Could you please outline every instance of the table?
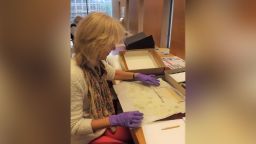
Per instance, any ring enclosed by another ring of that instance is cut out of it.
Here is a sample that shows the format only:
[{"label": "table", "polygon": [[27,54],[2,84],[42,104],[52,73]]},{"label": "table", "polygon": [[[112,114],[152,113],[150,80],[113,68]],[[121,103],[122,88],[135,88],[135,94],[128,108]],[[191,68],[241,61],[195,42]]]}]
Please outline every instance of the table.
[{"label": "table", "polygon": [[[134,141],[136,144],[146,144],[146,143],[143,132],[142,128],[137,128],[135,129],[131,129],[131,133]],[[174,55],[169,53],[169,48],[156,48],[156,50],[161,58],[168,57],[173,57]],[[178,114],[174,115],[163,120],[170,119],[174,119],[181,118],[185,115],[183,114]],[[114,52],[111,53],[115,53],[115,54],[119,52],[114,51]]]}]

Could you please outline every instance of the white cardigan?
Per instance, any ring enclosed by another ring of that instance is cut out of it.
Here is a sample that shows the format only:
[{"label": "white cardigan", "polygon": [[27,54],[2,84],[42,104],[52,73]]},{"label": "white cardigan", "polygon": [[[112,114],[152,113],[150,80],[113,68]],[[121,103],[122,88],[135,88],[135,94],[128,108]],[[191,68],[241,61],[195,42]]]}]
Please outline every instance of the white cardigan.
[{"label": "white cardigan", "polygon": [[[92,140],[100,136],[104,133],[105,129],[99,130],[95,132],[93,132],[91,125],[92,120],[89,116],[89,106],[87,97],[88,89],[85,77],[84,76],[82,69],[76,64],[75,60],[72,59],[71,62],[71,144],[84,144],[88,143]],[[107,74],[107,79],[109,80],[113,80],[115,75],[115,69],[109,65],[104,61],[103,62],[106,68]]]}]

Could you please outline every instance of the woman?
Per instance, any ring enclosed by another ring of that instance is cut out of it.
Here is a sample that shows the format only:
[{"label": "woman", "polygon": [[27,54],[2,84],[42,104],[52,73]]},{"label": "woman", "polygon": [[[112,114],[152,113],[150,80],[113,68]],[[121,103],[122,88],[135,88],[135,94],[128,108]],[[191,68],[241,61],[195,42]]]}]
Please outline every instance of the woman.
[{"label": "woman", "polygon": [[154,76],[137,73],[135,74],[130,72],[116,71],[109,65],[104,62],[107,56],[117,43],[122,41],[124,34],[124,29],[119,22],[102,13],[92,13],[81,21],[77,29],[75,36],[75,56],[73,60],[71,60],[71,135],[71,144],[84,144],[89,143],[93,144],[98,143],[128,143],[132,140],[128,128],[134,128],[139,127],[144,115],[138,111],[126,112],[115,115],[115,111],[113,106],[111,94],[106,80],[111,80],[115,79],[122,80],[130,80],[134,79],[142,82],[146,84],[159,85],[159,81]]}]

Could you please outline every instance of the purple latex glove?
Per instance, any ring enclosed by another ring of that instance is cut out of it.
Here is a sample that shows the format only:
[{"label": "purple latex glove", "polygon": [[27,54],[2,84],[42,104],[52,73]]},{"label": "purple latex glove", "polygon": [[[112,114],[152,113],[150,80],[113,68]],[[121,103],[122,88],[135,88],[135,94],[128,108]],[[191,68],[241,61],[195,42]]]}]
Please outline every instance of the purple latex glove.
[{"label": "purple latex glove", "polygon": [[159,86],[160,85],[160,81],[157,79],[155,75],[146,75],[141,73],[137,73],[136,75],[135,73],[135,80],[137,80],[143,82],[145,84]]},{"label": "purple latex glove", "polygon": [[138,111],[134,111],[130,112],[125,112],[115,115],[113,115],[109,116],[110,125],[113,126],[123,126],[133,128],[139,127],[143,118],[143,113],[141,113]]}]

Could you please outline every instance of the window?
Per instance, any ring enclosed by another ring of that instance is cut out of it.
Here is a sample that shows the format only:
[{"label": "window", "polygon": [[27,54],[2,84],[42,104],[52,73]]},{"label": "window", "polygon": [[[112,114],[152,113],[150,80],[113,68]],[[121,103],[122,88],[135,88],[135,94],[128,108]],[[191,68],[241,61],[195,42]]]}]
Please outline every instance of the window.
[{"label": "window", "polygon": [[74,7],[76,6],[71,6],[71,16],[74,12],[75,13],[76,8]]},{"label": "window", "polygon": [[82,6],[77,6],[77,11],[81,11],[82,10]]},{"label": "window", "polygon": [[76,3],[82,3],[84,1],[82,0],[76,0]]},{"label": "window", "polygon": [[83,10],[86,11],[87,11],[87,6],[85,5],[83,5]]},{"label": "window", "polygon": [[112,16],[112,0],[71,0],[71,14],[70,20],[71,24],[73,20],[76,16],[84,16],[91,12],[103,12],[111,16]]}]

